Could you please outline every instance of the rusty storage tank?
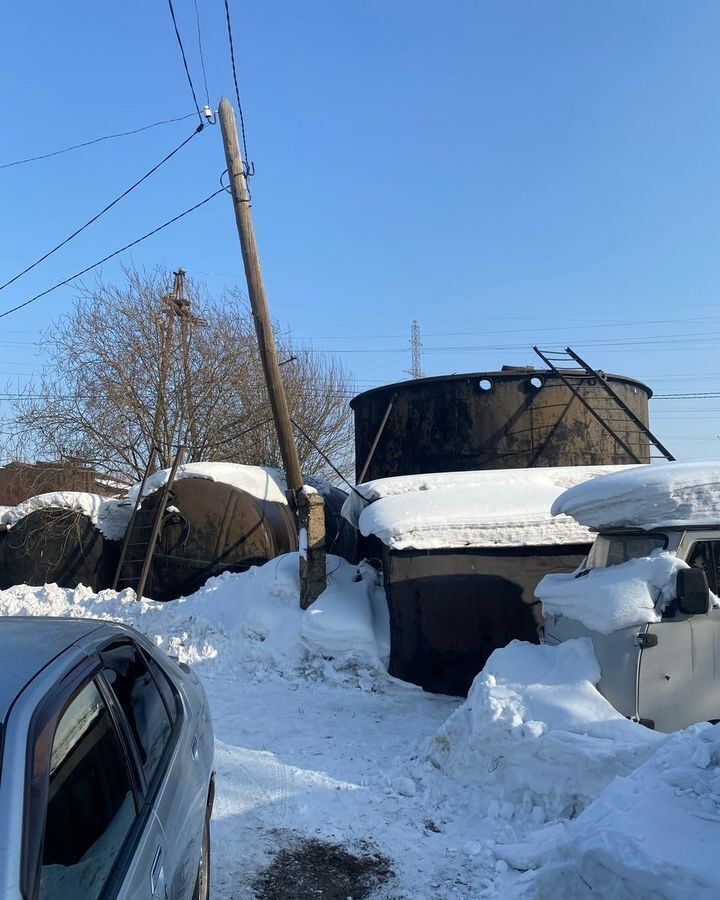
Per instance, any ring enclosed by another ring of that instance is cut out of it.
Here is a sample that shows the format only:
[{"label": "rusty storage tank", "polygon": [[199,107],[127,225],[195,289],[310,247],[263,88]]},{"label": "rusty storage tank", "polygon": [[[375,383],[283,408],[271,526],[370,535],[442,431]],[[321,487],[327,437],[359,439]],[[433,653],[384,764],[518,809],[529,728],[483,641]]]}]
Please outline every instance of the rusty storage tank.
[{"label": "rusty storage tank", "polygon": [[86,515],[76,510],[59,508],[42,508],[30,512],[5,532],[0,540],[0,589],[6,589],[16,584],[40,585],[53,583],[66,588],[74,588],[80,583],[97,591],[111,587],[119,556],[120,541],[108,540]]},{"label": "rusty storage tank", "polygon": [[[439,472],[525,467],[622,464],[634,462],[612,436],[552,370],[506,366],[500,371],[425,378],[392,384],[360,393],[350,403],[355,415],[356,476],[358,482],[393,476]],[[650,448],[646,435],[624,414],[594,377],[579,377],[573,369],[573,386],[633,451],[639,462],[650,462]],[[646,427],[648,423],[648,401],[653,392],[645,385],[630,377],[600,374]]]},{"label": "rusty storage tank", "polygon": [[[190,477],[177,480],[172,487],[144,595],[159,601],[167,601],[196,592],[210,577],[226,571],[240,572],[298,548],[297,529],[294,516],[287,504],[278,500],[257,497],[237,486],[222,482]],[[134,581],[138,580],[144,557],[144,546],[162,496],[162,489],[158,489],[145,498],[132,526],[124,570]],[[346,493],[324,485],[323,490],[329,551],[338,555],[355,554],[355,532],[339,514]]]}]

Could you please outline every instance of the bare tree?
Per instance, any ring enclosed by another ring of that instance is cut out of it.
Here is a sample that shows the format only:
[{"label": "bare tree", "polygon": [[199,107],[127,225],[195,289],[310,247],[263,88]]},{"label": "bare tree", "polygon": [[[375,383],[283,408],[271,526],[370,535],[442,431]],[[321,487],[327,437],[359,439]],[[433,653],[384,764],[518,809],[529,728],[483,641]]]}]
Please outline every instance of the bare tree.
[{"label": "bare tree", "polygon": [[[161,466],[169,466],[178,443],[186,444],[190,461],[224,460],[250,464],[281,465],[249,306],[239,291],[227,292],[219,298],[212,298],[203,284],[187,280],[185,291],[192,302],[190,315],[176,315],[167,301],[173,275],[160,267],[150,273],[127,268],[122,286],[98,282],[93,286],[80,286],[72,311],[58,320],[45,337],[50,363],[46,374],[15,403],[10,431],[12,448],[27,458],[40,453],[45,459],[75,460],[123,481],[141,477],[152,446],[158,447]],[[352,392],[348,376],[336,358],[294,347],[288,335],[276,334],[292,418],[310,440],[297,433],[301,464],[306,474],[327,475],[331,473],[314,444],[346,474],[352,467],[352,428],[347,402]]]}]

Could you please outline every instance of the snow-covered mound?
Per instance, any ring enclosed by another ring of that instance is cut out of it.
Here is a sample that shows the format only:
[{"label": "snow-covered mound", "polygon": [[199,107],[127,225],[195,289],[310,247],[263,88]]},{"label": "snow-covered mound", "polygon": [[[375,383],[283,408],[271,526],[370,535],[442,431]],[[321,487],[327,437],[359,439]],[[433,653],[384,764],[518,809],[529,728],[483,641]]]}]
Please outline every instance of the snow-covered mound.
[{"label": "snow-covered mound", "polygon": [[100,530],[104,537],[111,540],[119,540],[123,537],[132,512],[132,506],[128,501],[111,499],[92,493],[69,491],[55,491],[32,497],[13,507],[5,508],[0,517],[0,523],[10,528],[30,513],[42,509],[65,509],[83,514]]},{"label": "snow-covered mound", "polygon": [[638,466],[572,487],[560,496],[552,505],[552,514],[570,516],[579,523],[595,529],[629,526],[647,529],[662,526],[717,524],[720,517],[720,460]]},{"label": "snow-covered mound", "polygon": [[628,777],[616,779],[560,834],[550,854],[539,852],[537,862],[543,864],[530,882],[526,896],[551,897],[562,900],[590,897],[602,900],[658,898],[662,900],[685,898],[712,900],[720,896],[720,868],[716,857],[720,838],[720,726],[701,725],[673,735],[654,755]]},{"label": "snow-covered mound", "polygon": [[482,671],[474,681],[465,703],[455,712],[433,738],[429,754],[432,762],[454,778],[459,778],[493,798],[488,813],[510,818],[531,818],[536,824],[555,817],[571,817],[587,805],[616,775],[629,773],[649,756],[665,737],[624,719],[595,688],[601,674],[589,639],[576,639],[555,646],[533,645],[518,641],[493,652]]},{"label": "snow-covered mound", "polygon": [[29,615],[69,616],[116,620],[132,625],[170,653],[176,654],[184,661],[197,665],[212,659],[220,670],[252,665],[257,672],[268,668],[287,672],[322,665],[331,659],[335,670],[360,666],[370,670],[386,668],[389,653],[387,611],[382,588],[377,583],[376,573],[369,566],[355,567],[338,557],[328,556],[328,588],[306,612],[299,605],[299,554],[291,553],[242,573],[226,573],[208,580],[205,586],[191,596],[162,604],[151,600],[137,601],[133,590],[92,592],[89,588],[64,589],[54,585],[35,587],[21,585],[0,592],[0,616]]},{"label": "snow-covered mound", "polygon": [[[664,551],[654,551],[651,556],[632,559],[624,563],[605,568],[593,569],[577,578],[577,573],[546,575],[535,588],[535,596],[542,600],[543,616],[563,615],[578,621],[593,630],[604,634],[635,625],[660,622],[665,606],[676,598],[676,571],[689,566],[674,554]],[[718,598],[712,595],[713,605],[720,605]]]},{"label": "snow-covered mound", "polygon": [[625,468],[620,466],[588,467],[577,466],[459,472],[395,477],[375,480],[358,486],[348,497],[343,507],[344,517],[364,535],[374,534],[391,549],[431,549],[464,547],[533,546],[590,543],[593,538],[585,527],[566,516],[553,518],[550,511],[556,497],[574,485]]}]

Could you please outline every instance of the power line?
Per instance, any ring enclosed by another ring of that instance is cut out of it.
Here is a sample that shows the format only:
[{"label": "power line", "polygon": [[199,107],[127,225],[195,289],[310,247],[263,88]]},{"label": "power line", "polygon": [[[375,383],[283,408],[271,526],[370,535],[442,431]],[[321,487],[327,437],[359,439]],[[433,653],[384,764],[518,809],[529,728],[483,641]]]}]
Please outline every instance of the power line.
[{"label": "power line", "polygon": [[246,133],[243,113],[239,90],[236,66],[230,13],[228,0],[224,0],[226,15],[227,27],[233,75],[239,116],[240,120],[244,159],[246,175],[254,174],[254,166],[252,172],[250,165],[246,141]]},{"label": "power line", "polygon": [[78,272],[27,300],[1,313],[0,319],[5,317],[32,303],[59,288],[66,285],[90,271],[138,244],[198,209],[220,194],[225,192],[225,188],[220,188],[206,198],[147,233]]},{"label": "power line", "polygon": [[170,12],[177,40],[180,50],[186,74],[198,116],[202,125],[202,115],[200,111],[199,105],[189,69],[184,47],[182,41],[178,27],[172,0],[168,0]]},{"label": "power line", "polygon": [[200,18],[199,9],[197,0],[194,0],[195,12],[196,12],[197,32],[198,45],[202,71],[206,98],[206,104],[209,108],[210,104],[209,92],[203,51]]},{"label": "power line", "polygon": [[194,112],[186,115],[174,118],[158,121],[132,130],[106,135],[77,144],[58,150],[32,157],[22,159],[3,164],[0,164],[0,169],[3,169],[50,158],[105,141],[134,135],[163,125],[177,123],[185,120],[196,115]]},{"label": "power line", "polygon": [[197,129],[187,138],[133,184],[90,219],[66,238],[7,281],[0,285],[0,291],[11,285],[68,243],[100,218],[120,201],[128,195],[152,175],[192,140],[206,126],[201,122]]}]

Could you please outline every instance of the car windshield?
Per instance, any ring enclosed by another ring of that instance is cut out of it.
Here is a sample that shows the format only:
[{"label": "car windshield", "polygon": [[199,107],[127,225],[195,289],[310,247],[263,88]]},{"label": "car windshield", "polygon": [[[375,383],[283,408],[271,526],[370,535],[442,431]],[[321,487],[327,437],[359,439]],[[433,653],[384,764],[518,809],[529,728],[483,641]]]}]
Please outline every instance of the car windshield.
[{"label": "car windshield", "polygon": [[656,533],[650,534],[642,532],[638,533],[599,534],[588,556],[586,568],[591,569],[608,567],[626,562],[631,559],[648,556],[654,550],[663,549],[667,546],[668,540],[666,535]]}]

